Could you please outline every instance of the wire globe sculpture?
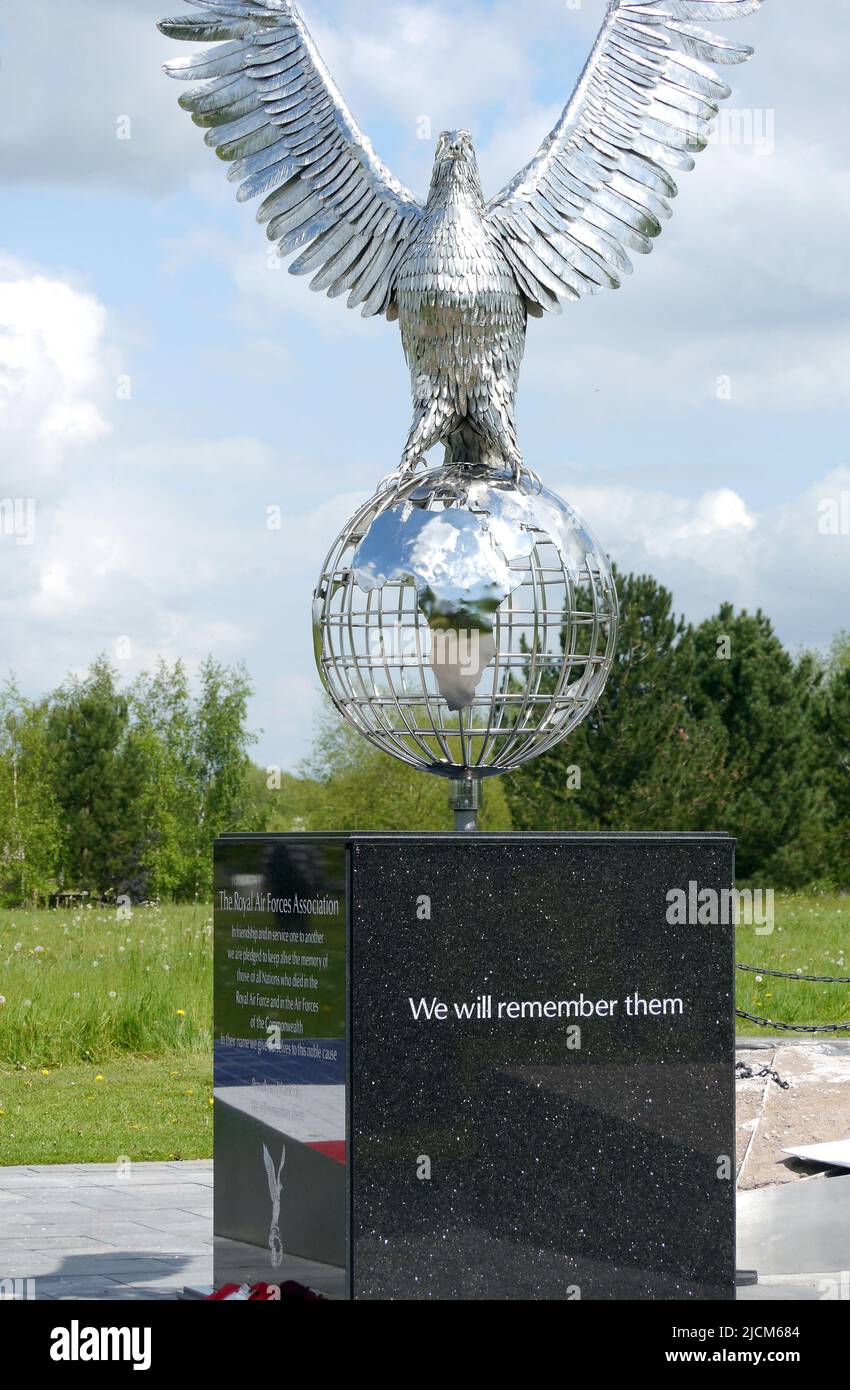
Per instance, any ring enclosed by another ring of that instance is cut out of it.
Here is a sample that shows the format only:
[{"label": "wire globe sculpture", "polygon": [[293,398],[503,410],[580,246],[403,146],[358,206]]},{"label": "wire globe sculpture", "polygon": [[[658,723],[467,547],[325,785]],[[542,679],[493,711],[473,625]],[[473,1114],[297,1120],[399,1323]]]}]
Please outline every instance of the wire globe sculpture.
[{"label": "wire globe sculpture", "polygon": [[579,725],[601,697],[615,656],[618,624],[617,592],[608,560],[582,519],[551,491],[491,469],[448,464],[409,478],[392,490],[382,489],[357,512],[332,545],[313,599],[315,656],[325,689],[344,720],[377,747],[416,768],[452,779],[479,780],[509,771],[550,749]]}]

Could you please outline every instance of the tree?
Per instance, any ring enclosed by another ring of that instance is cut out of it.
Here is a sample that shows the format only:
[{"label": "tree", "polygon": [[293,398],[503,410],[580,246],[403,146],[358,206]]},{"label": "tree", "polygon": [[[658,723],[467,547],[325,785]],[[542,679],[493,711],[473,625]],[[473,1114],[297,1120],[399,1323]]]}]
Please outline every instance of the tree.
[{"label": "tree", "polygon": [[508,778],[508,797],[515,826],[529,830],[676,830],[717,828],[722,822],[727,793],[720,773],[727,739],[719,721],[708,712],[698,721],[690,707],[691,655],[687,643],[689,628],[673,611],[671,594],[649,576],[617,575],[621,620],[617,654],[603,698],[574,734],[543,757],[532,761]]},{"label": "tree", "polygon": [[52,763],[48,740],[46,702],[29,702],[22,697],[11,677],[0,691],[0,899],[10,905],[36,904],[48,898],[58,885],[56,875],[62,844],[59,807],[55,795]]},{"label": "tree", "polygon": [[[449,804],[449,785],[444,779],[423,773],[372,747],[365,739],[342,723],[337,714],[328,707],[318,722],[312,753],[302,769],[303,775],[295,789],[291,784],[279,794],[285,806],[287,796],[300,828],[316,830],[371,831],[445,831],[454,826]],[[510,813],[500,779],[492,779],[485,785],[481,829],[498,830],[511,829]]]},{"label": "tree", "polygon": [[200,694],[195,706],[193,730],[199,805],[197,845],[199,873],[198,890],[205,895],[212,870],[212,849],[215,838],[224,831],[241,829],[240,812],[244,802],[246,774],[249,766],[248,749],[257,739],[247,729],[248,703],[253,691],[245,667],[225,668],[210,657],[202,665],[199,672]]},{"label": "tree", "polygon": [[212,878],[212,849],[215,838],[224,831],[245,828],[242,813],[247,801],[248,749],[254,740],[247,727],[251,683],[243,667],[226,668],[209,657],[199,669],[199,695],[193,697],[185,668],[179,660],[172,668],[161,660],[153,677],[141,676],[130,691],[137,745],[143,750],[145,773],[142,797],[149,849],[148,854],[152,892],[185,901],[208,895]]},{"label": "tree", "polygon": [[832,660],[820,712],[819,729],[823,742],[823,773],[828,799],[825,817],[828,841],[828,864],[826,875],[846,887],[850,886],[850,658],[846,662]]},{"label": "tree", "polygon": [[130,729],[129,700],[116,689],[116,674],[104,656],[95,660],[85,680],[73,680],[51,699],[48,720],[48,736],[56,798],[60,808],[63,836],[62,880],[65,886],[98,895],[111,891],[119,892],[133,879],[137,879],[144,866],[146,838],[142,796],[145,774],[143,750]]},{"label": "tree", "polygon": [[806,653],[796,662],[785,650],[764,613],[736,613],[732,605],[724,604],[717,615],[695,629],[690,644],[693,656],[693,709],[698,719],[719,718],[727,735],[726,780],[731,793],[726,812],[727,827],[738,839],[738,870],[741,878],[764,877],[784,886],[802,885],[818,875],[821,859],[823,796],[818,784],[814,719],[820,672],[817,661]]},{"label": "tree", "polygon": [[172,666],[160,659],[153,676],[142,674],[130,690],[130,700],[137,738],[144,752],[145,770],[143,804],[148,843],[149,892],[152,897],[193,897],[196,881],[198,797],[195,767],[193,702],[188,678],[183,663],[179,660]]}]

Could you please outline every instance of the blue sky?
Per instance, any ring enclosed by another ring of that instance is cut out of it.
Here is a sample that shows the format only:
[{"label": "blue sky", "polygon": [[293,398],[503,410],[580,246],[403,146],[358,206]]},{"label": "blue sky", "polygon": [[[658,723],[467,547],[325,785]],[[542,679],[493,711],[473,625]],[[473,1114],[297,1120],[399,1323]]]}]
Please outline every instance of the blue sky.
[{"label": "blue sky", "polygon": [[[408,378],[395,325],[363,320],[267,262],[268,243],[184,112],[159,65],[177,49],[155,32],[155,18],[182,10],[179,0],[53,0],[51,21],[36,26],[28,0],[7,0],[0,23],[0,161],[4,191],[0,238],[0,498],[36,498],[38,526],[29,546],[0,533],[2,662],[34,694],[108,650],[128,679],[163,655],[245,661],[258,689],[252,712],[263,762],[292,767],[306,750],[319,695],[309,630],[310,594],[323,557],[344,520],[397,462],[409,422]],[[823,534],[824,505],[850,494],[848,264],[850,94],[846,81],[850,12],[844,0],[767,0],[761,13],[724,30],[756,45],[756,58],[730,73],[740,124],[727,124],[681,185],[672,223],[626,287],[531,325],[520,399],[520,435],[528,463],[584,514],[621,567],[650,571],[672,588],[680,610],[698,619],[726,600],[767,609],[788,645],[826,645],[847,620],[850,536]],[[424,196],[438,131],[463,124],[476,136],[486,189],[494,194],[531,156],[568,98],[604,10],[603,0],[441,4],[304,0],[302,10],[355,115],[395,174]],[[267,529],[268,507],[281,507],[281,530]]]}]

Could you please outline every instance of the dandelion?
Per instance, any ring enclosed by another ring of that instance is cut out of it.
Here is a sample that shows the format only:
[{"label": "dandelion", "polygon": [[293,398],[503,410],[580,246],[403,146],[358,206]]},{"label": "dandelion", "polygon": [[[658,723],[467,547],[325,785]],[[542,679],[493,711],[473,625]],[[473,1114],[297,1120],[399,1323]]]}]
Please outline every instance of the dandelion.
[{"label": "dandelion", "polygon": [[50,1073],[48,1069],[44,1068],[41,1071],[42,1076],[46,1077],[50,1075]]},{"label": "dandelion", "polygon": [[100,964],[99,960],[95,960],[92,962],[93,968],[97,968]]},{"label": "dandelion", "polygon": [[38,945],[34,949],[34,954],[43,954],[45,950],[44,946]]},{"label": "dandelion", "polygon": [[764,981],[764,977],[760,975],[756,976],[756,983],[761,985]]},{"label": "dandelion", "polygon": [[0,1007],[1,1007],[5,1006],[7,1001],[6,1000],[5,996],[0,995]]},{"label": "dandelion", "polygon": [[82,997],[81,996],[80,992],[76,992],[72,995],[74,999],[79,999]]},{"label": "dandelion", "polygon": [[178,1009],[177,1012],[177,1016],[180,1017],[186,1017],[186,1011],[182,1009]]},{"label": "dandelion", "polygon": [[20,952],[22,949],[22,943],[19,942],[15,944],[14,949],[15,952]]},{"label": "dandelion", "polygon": [[104,1082],[104,1075],[98,1074],[95,1078],[95,1082],[100,1083]]},{"label": "dandelion", "polygon": [[22,1001],[22,1007],[26,1008],[31,1007],[32,1003],[31,999],[26,999]]},{"label": "dandelion", "polygon": [[114,991],[109,991],[109,996],[107,996],[111,999],[116,999],[118,994]]},{"label": "dandelion", "polygon": [[214,1104],[214,1100],[211,1096],[208,1101],[209,1106]]}]

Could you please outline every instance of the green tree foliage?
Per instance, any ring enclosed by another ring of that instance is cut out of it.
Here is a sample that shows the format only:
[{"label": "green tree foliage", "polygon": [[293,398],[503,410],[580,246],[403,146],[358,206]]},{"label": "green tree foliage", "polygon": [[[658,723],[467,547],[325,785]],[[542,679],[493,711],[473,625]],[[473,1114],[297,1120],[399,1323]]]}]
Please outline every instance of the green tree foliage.
[{"label": "green tree foliage", "polygon": [[51,753],[48,738],[48,707],[46,702],[29,702],[22,697],[14,682],[10,679],[0,691],[0,902],[11,906],[37,904],[47,899],[57,886],[56,874],[62,851],[61,815],[55,792]]},{"label": "green tree foliage", "polygon": [[820,669],[816,660],[806,653],[796,661],[786,652],[764,613],[738,613],[729,604],[722,606],[717,616],[701,624],[691,635],[687,645],[693,652],[692,706],[698,719],[720,718],[728,738],[723,776],[731,794],[726,809],[726,826],[738,839],[738,873],[745,880],[758,874],[790,887],[804,884],[817,874],[822,853],[823,792],[817,775],[818,755],[815,726]]},{"label": "green tree foliage", "polygon": [[[343,725],[334,711],[327,708],[318,721],[312,753],[303,766],[300,778],[284,777],[279,788],[258,793],[264,809],[259,813],[265,829],[280,830],[444,831],[453,828],[453,817],[449,807],[449,785],[444,779],[424,774],[381,752]],[[511,828],[510,814],[501,781],[496,778],[485,785],[481,829],[502,830]]]},{"label": "green tree foliage", "polygon": [[144,751],[146,774],[143,793],[151,883],[154,894],[182,901],[208,896],[212,869],[212,847],[217,834],[246,828],[242,814],[248,800],[249,748],[254,739],[247,728],[251,684],[244,668],[225,668],[210,658],[199,668],[199,693],[194,697],[183,663],[160,663],[153,677],[144,674],[133,686],[130,697],[137,738]]},{"label": "green tree foliage", "polygon": [[141,676],[126,693],[118,688],[116,672],[102,656],[82,679],[74,678],[40,703],[26,702],[11,682],[0,693],[0,900],[12,905],[41,901],[59,891],[77,891],[98,898],[126,894],[135,899],[167,896],[181,901],[210,895],[213,839],[224,830],[243,828],[250,767],[247,751],[253,739],[247,728],[250,682],[242,668],[228,669],[210,659],[201,666],[194,694],[182,663],[159,665],[153,676]]},{"label": "green tree foliage", "polygon": [[829,864],[823,876],[843,885],[850,883],[850,640],[846,639],[835,646],[820,710],[819,731],[822,738],[824,784],[827,792],[826,828]]},{"label": "green tree foliage", "polygon": [[105,658],[98,658],[85,678],[72,680],[52,697],[48,719],[48,739],[52,757],[54,790],[61,812],[64,849],[63,886],[99,895],[128,888],[145,864],[146,838],[142,804],[145,770],[144,755],[130,720],[130,701],[116,687],[116,674]]},{"label": "green tree foliage", "polygon": [[617,656],[603,699],[575,733],[545,756],[529,763],[508,778],[508,797],[515,826],[529,830],[716,829],[722,822],[729,791],[717,770],[722,767],[727,741],[721,722],[710,714],[698,720],[691,709],[690,692],[692,657],[684,640],[689,629],[674,615],[671,594],[648,576],[617,576],[622,613]]},{"label": "green tree foliage", "polygon": [[[41,700],[29,702],[10,681],[0,692],[0,901],[10,905],[39,903],[62,889],[104,896],[209,898],[213,840],[226,830],[446,830],[452,826],[446,781],[417,772],[371,747],[328,710],[320,720],[311,756],[296,775],[251,764],[248,713],[251,686],[246,671],[207,660],[192,681],[182,663],[163,663],[123,691],[109,662],[100,657],[86,674]],[[730,830],[739,840],[739,875],[781,887],[820,881],[850,887],[850,637],[838,637],[828,662],[809,654],[789,656],[763,614],[736,613],[730,605],[694,628],[675,615],[671,595],[649,576],[617,576],[623,617],[619,645],[609,685],[597,708],[569,739],[512,775],[486,782],[482,827],[493,830]]]},{"label": "green tree foliage", "polygon": [[649,577],[617,576],[622,612],[620,639],[611,679],[601,702],[575,734],[542,759],[528,764],[509,779],[508,792],[514,823],[523,829],[628,830],[727,830],[738,839],[738,869],[741,880],[760,877],[778,886],[799,886],[822,879],[849,883],[850,807],[848,803],[850,644],[845,637],[835,644],[826,696],[822,664],[808,652],[795,659],[785,651],[764,613],[737,613],[729,604],[694,629],[675,616],[670,594]]}]

